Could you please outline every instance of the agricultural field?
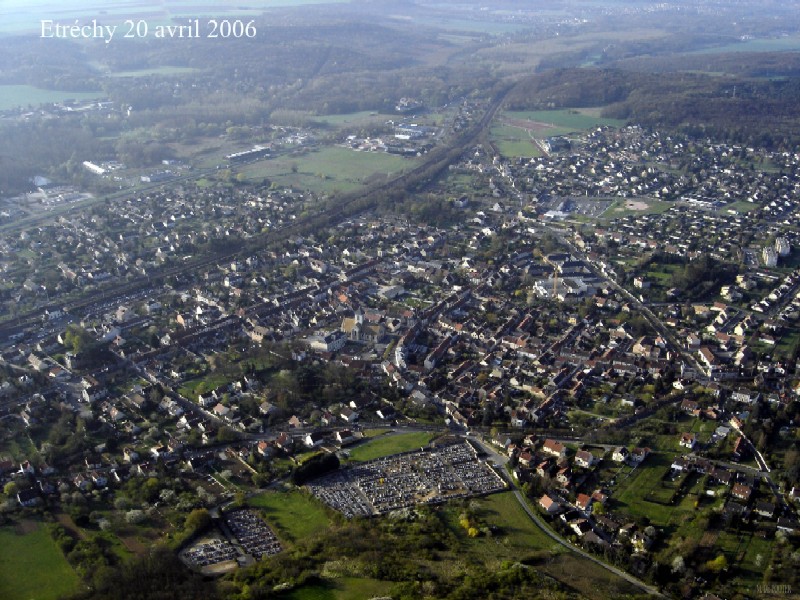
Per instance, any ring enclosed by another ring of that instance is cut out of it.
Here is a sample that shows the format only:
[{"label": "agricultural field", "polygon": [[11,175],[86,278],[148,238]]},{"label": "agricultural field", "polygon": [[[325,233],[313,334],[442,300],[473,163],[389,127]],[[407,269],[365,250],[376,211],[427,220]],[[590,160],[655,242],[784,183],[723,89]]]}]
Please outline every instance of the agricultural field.
[{"label": "agricultural field", "polygon": [[436,436],[428,432],[414,432],[398,434],[389,433],[372,439],[351,449],[348,454],[351,461],[367,461],[408,451],[417,450],[421,447],[426,445]]},{"label": "agricultural field", "polygon": [[43,104],[62,102],[68,100],[82,100],[99,99],[106,96],[102,91],[86,92],[75,92],[69,91],[47,90],[28,85],[0,85],[0,110],[8,110],[19,108],[33,107]]},{"label": "agricultural field", "polygon": [[564,135],[588,130],[601,126],[620,127],[626,123],[622,120],[601,117],[601,108],[584,108],[578,109],[527,111],[509,111],[504,113],[502,120],[518,127],[523,127],[532,132],[534,137],[540,138]]},{"label": "agricultural field", "polygon": [[42,524],[31,521],[25,521],[15,527],[6,526],[0,529],[0,546],[3,550],[0,554],[0,596],[5,600],[28,600],[34,598],[38,600],[54,600],[76,591],[78,586],[78,578]]},{"label": "agricultural field", "polygon": [[763,39],[752,39],[740,41],[725,45],[705,48],[692,54],[725,54],[733,52],[784,52],[800,50],[800,38],[796,35],[789,36]]},{"label": "agricultural field", "polygon": [[581,109],[534,111],[508,111],[503,113],[491,130],[491,137],[501,154],[508,158],[541,156],[544,152],[535,141],[557,136],[562,136],[591,129],[601,125],[620,126],[625,123],[620,120],[600,117],[601,108],[586,108]]},{"label": "agricultural field", "polygon": [[491,128],[490,132],[491,138],[501,155],[506,158],[528,158],[541,156],[542,152],[535,142],[530,132],[522,128],[506,125],[496,125]]},{"label": "agricultural field", "polygon": [[268,523],[273,526],[279,538],[283,541],[297,542],[327,528],[331,522],[321,502],[299,491],[293,491],[268,492],[248,499],[249,506],[262,510]]},{"label": "agricultural field", "polygon": [[382,124],[391,119],[397,119],[398,115],[383,114],[373,111],[362,111],[354,113],[338,114],[311,116],[310,118],[314,123],[338,129],[344,128],[365,127]]},{"label": "agricultural field", "polygon": [[137,70],[108,73],[109,76],[114,77],[140,77],[156,75],[162,75],[166,76],[175,75],[180,75],[197,72],[199,69],[189,67],[167,66],[157,67]]},{"label": "agricultural field", "polygon": [[266,178],[284,187],[298,187],[323,194],[356,190],[369,182],[372,177],[381,179],[398,175],[401,171],[412,168],[415,164],[415,160],[380,152],[358,152],[340,147],[328,147],[300,154],[265,160],[241,167],[239,171],[247,180],[258,181]]}]

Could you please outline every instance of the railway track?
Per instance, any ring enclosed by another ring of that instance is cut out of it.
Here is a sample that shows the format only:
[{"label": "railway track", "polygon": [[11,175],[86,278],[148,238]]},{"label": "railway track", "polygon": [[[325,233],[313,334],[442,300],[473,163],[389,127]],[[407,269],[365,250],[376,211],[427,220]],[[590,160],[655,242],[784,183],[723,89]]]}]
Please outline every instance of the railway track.
[{"label": "railway track", "polygon": [[472,144],[491,122],[512,87],[507,85],[496,94],[478,122],[447,145],[432,151],[421,164],[388,180],[371,185],[367,189],[343,195],[334,205],[290,225],[240,241],[235,249],[223,254],[215,254],[187,261],[179,265],[166,268],[151,276],[143,276],[121,284],[117,282],[97,289],[80,299],[66,302],[52,302],[0,325],[0,340],[5,340],[41,322],[49,312],[62,311],[69,313],[79,313],[102,303],[112,302],[116,298],[130,295],[170,278],[249,255],[264,248],[277,245],[294,236],[304,234],[345,220],[375,207],[382,194],[399,190],[406,192],[418,189],[436,177],[461,156],[466,148]]}]

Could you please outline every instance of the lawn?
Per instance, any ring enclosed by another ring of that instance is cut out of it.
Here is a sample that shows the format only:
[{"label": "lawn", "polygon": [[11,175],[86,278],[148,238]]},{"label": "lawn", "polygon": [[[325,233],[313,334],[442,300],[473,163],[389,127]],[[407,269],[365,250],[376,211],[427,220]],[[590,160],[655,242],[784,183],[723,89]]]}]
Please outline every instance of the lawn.
[{"label": "lawn", "polygon": [[295,541],[306,538],[329,526],[330,521],[325,510],[319,501],[296,490],[277,492],[267,492],[249,499],[248,504],[253,507],[264,511],[265,517],[269,524],[274,526],[279,536],[284,540]]},{"label": "lawn", "polygon": [[80,92],[49,90],[38,88],[28,85],[0,85],[0,110],[8,110],[19,107],[36,106],[43,104],[61,102],[67,100],[80,100],[97,99],[105,97],[104,91],[90,92]]},{"label": "lawn", "polygon": [[38,523],[28,522],[15,528],[9,527],[0,528],[0,546],[3,550],[0,554],[0,597],[6,600],[46,600],[59,598],[75,592],[78,586],[78,578],[43,526]]},{"label": "lawn", "polygon": [[181,395],[194,401],[197,401],[198,395],[214,390],[231,382],[230,378],[224,375],[218,374],[199,378],[185,382],[178,391]]},{"label": "lawn", "polygon": [[398,175],[401,171],[411,168],[416,164],[415,160],[381,152],[360,152],[337,146],[333,146],[301,154],[280,156],[273,159],[263,160],[242,167],[238,170],[248,179],[258,181],[267,178],[280,185],[288,187],[297,186],[320,193],[344,192],[355,190],[366,184],[370,178],[384,178]]},{"label": "lawn", "polygon": [[[545,549],[555,553],[567,552],[564,547],[554,541],[538,528],[523,509],[513,492],[507,491],[489,495],[476,501],[482,518],[488,523],[499,527],[502,531],[499,543],[511,557],[518,553],[530,552],[534,550]],[[483,543],[475,543],[473,550],[492,557],[498,557],[497,544],[488,543],[483,539]]]},{"label": "lawn", "polygon": [[672,517],[675,507],[666,506],[646,500],[652,490],[661,488],[661,479],[670,468],[671,456],[656,452],[652,452],[642,465],[633,471],[629,477],[618,482],[618,490],[613,497],[616,503],[622,510],[634,516],[649,517],[654,525],[661,526],[666,526]]},{"label": "lawn", "polygon": [[428,432],[417,432],[396,434],[392,432],[374,438],[349,450],[350,460],[355,461],[367,461],[408,451],[416,450],[426,445],[436,436]]}]

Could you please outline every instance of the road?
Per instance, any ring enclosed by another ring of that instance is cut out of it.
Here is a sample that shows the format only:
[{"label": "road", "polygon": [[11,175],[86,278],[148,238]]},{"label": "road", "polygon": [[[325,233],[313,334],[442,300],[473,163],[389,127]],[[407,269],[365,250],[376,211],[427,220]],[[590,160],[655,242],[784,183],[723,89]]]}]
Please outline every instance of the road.
[{"label": "road", "polygon": [[[608,564],[579,548],[571,544],[551,529],[531,508],[524,496],[511,477],[507,477],[505,469],[501,466],[497,471],[502,473],[518,501],[523,509],[537,527],[549,537],[562,546],[616,575],[649,594],[664,598],[666,597],[656,588],[646,583],[618,568]],[[505,465],[508,461],[508,457],[498,453],[494,448],[479,439],[470,437],[470,439],[478,443],[486,453],[493,457],[499,465]]]}]

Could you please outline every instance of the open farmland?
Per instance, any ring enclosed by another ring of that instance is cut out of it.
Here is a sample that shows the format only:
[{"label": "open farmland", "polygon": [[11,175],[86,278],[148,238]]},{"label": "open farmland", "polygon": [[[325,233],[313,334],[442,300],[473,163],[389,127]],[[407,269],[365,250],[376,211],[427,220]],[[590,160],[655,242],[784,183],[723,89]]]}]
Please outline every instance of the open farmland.
[{"label": "open farmland", "polygon": [[27,522],[16,527],[3,527],[0,531],[0,595],[4,600],[47,600],[59,598],[76,590],[78,582],[78,578],[61,553],[45,528],[38,523]]},{"label": "open farmland", "polygon": [[68,100],[87,100],[104,98],[103,91],[81,92],[47,90],[28,85],[0,85],[0,110],[10,110],[16,108],[34,107],[43,104],[62,102]]}]

